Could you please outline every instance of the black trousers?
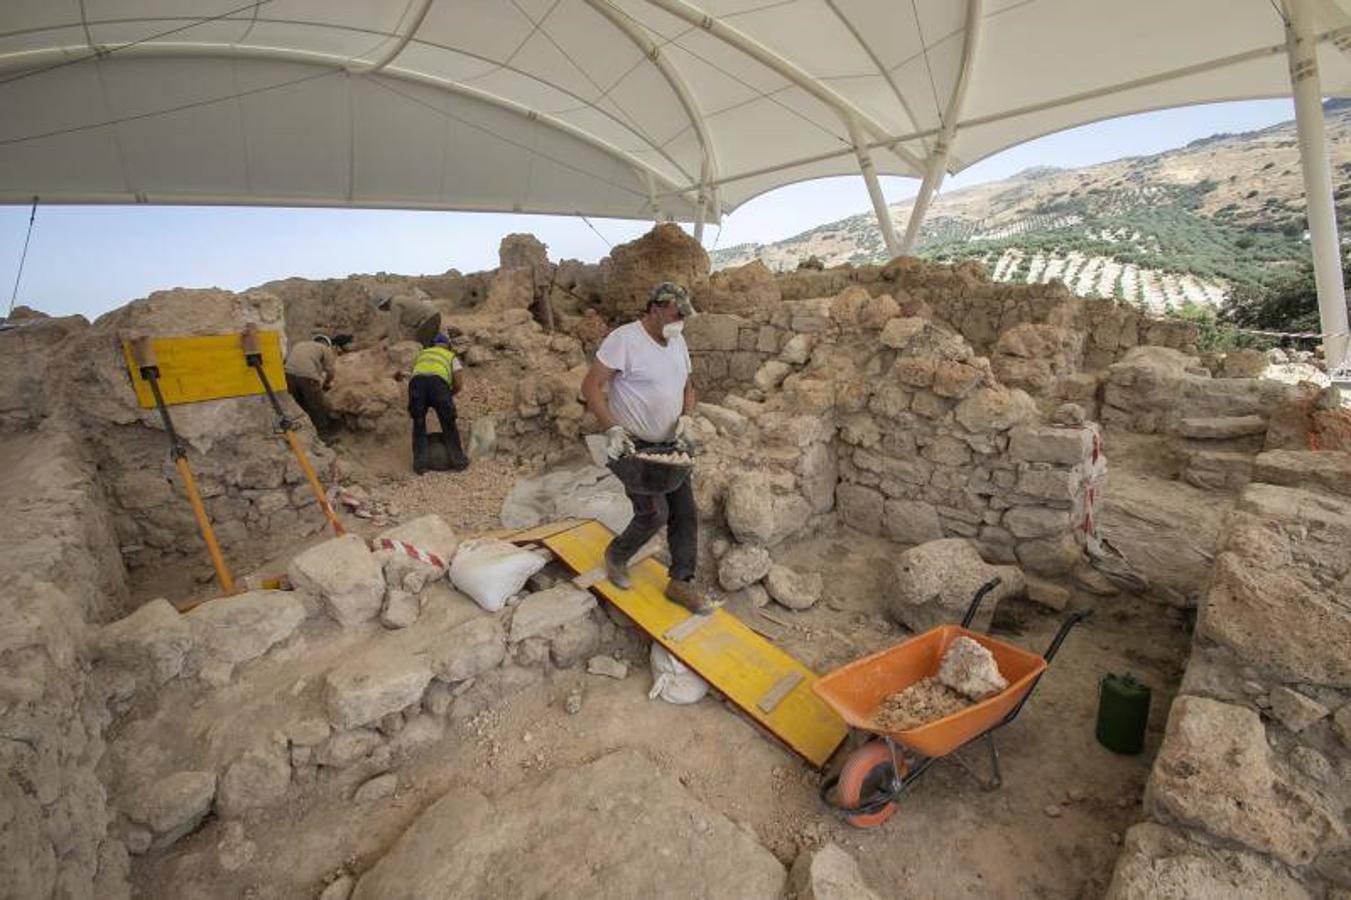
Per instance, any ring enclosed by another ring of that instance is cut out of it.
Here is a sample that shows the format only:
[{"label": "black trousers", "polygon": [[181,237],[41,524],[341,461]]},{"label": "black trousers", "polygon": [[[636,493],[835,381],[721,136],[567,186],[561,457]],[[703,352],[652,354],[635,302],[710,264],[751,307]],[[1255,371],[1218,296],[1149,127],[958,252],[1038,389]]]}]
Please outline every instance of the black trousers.
[{"label": "black trousers", "polygon": [[456,413],[450,385],[440,376],[423,374],[412,377],[409,382],[408,393],[409,402],[408,409],[413,423],[412,444],[414,470],[420,473],[427,468],[428,438],[426,427],[426,416],[429,409],[436,412],[453,465],[460,469],[467,467],[468,461],[463,451],[456,422]]},{"label": "black trousers", "polygon": [[322,384],[319,380],[287,373],[285,377],[287,390],[310,419],[321,439],[330,436],[332,429],[332,422],[327,411]]},{"label": "black trousers", "polygon": [[649,495],[626,492],[633,506],[634,516],[624,531],[613,540],[607,549],[607,553],[615,562],[625,563],[665,524],[667,531],[667,539],[672,559],[669,574],[673,579],[690,580],[694,577],[697,563],[697,538],[698,512],[693,493],[691,481],[688,477],[679,488],[664,495]]}]

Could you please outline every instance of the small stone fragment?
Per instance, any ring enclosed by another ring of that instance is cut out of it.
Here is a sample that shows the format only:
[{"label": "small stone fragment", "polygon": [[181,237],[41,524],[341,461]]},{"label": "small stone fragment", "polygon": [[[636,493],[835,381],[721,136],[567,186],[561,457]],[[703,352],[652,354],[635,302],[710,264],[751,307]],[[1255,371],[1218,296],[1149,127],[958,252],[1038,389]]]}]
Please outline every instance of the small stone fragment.
[{"label": "small stone fragment", "polygon": [[353,796],[354,802],[363,803],[385,798],[393,794],[397,788],[398,782],[397,774],[385,773],[368,780],[358,787]]},{"label": "small stone fragment", "polygon": [[628,673],[628,667],[626,663],[605,655],[599,655],[589,658],[587,665],[588,674],[605,676],[619,680],[624,679]]}]

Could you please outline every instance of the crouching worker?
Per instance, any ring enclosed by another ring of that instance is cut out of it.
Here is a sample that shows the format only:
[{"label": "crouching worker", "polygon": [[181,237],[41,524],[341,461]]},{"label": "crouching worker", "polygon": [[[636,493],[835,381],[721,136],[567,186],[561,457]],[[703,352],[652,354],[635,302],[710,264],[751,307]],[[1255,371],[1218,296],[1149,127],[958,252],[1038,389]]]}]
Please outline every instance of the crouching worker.
[{"label": "crouching worker", "polygon": [[[589,410],[607,431],[607,455],[614,461],[656,445],[676,445],[688,451],[693,448],[694,426],[689,414],[696,403],[688,350],[682,334],[683,320],[695,312],[685,289],[668,281],[655,286],[642,317],[609,333],[600,345],[581,388]],[[619,588],[631,587],[627,561],[665,524],[671,557],[666,597],[695,612],[705,612],[712,606],[695,585],[698,513],[689,476],[676,489],[664,494],[642,493],[624,485],[635,514],[624,531],[613,540],[605,552],[607,578]]]},{"label": "crouching worker", "polygon": [[456,423],[456,413],[453,396],[461,391],[463,384],[462,362],[449,347],[449,339],[441,333],[431,339],[431,345],[418,353],[414,360],[408,391],[409,411],[412,421],[413,432],[412,443],[414,472],[421,476],[429,467],[429,440],[426,428],[426,416],[429,408],[436,412],[441,428],[452,471],[462,471],[470,465],[463,451]]},{"label": "crouching worker", "polygon": [[286,385],[289,392],[311,421],[321,439],[327,440],[333,436],[335,426],[323,393],[331,387],[335,373],[336,355],[343,352],[352,339],[352,335],[336,335],[331,338],[323,334],[317,334],[307,341],[298,341],[291,346],[284,362]]}]

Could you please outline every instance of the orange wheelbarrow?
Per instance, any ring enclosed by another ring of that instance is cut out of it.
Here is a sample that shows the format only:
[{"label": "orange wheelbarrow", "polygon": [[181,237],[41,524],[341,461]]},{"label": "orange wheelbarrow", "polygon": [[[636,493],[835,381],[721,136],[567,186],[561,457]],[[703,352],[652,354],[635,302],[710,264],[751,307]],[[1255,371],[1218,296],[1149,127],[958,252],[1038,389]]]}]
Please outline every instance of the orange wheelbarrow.
[{"label": "orange wheelbarrow", "polygon": [[[937,761],[982,738],[988,746],[992,777],[983,779],[958,757],[952,757],[989,791],[1002,784],[994,732],[1015,719],[1072,627],[1090,614],[1087,610],[1067,616],[1043,656],[968,629],[986,595],[1001,582],[996,577],[978,589],[960,625],[938,626],[893,647],[854,661],[823,676],[811,688],[851,726],[879,736],[848,756],[838,774],[823,780],[820,791],[822,800],[857,828],[880,826],[896,812],[898,798]],[[990,650],[1008,684],[1004,690],[958,712],[906,731],[895,731],[877,723],[875,717],[883,700],[927,676],[936,675],[945,652],[955,639],[966,635]]]}]

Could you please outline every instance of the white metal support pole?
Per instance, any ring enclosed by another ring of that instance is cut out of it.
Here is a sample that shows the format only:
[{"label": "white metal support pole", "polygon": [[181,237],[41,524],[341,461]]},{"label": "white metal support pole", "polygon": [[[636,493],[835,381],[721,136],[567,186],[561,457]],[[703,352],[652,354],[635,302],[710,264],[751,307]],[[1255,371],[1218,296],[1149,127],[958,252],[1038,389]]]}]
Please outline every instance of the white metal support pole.
[{"label": "white metal support pole", "polygon": [[702,244],[705,221],[708,209],[708,193],[709,189],[707,186],[711,172],[707,157],[701,166],[700,181],[698,188],[696,208],[696,217],[693,236],[697,243]]},{"label": "white metal support pole", "polygon": [[912,252],[932,198],[944,178],[949,150],[970,82],[982,30],[983,0],[967,0],[966,17],[961,66],[939,131],[926,163],[926,167],[920,190],[915,199],[900,250],[904,255]]},{"label": "white metal support pole", "polygon": [[882,191],[868,144],[857,121],[847,114],[844,118],[856,156],[872,202],[878,226],[881,231],[889,259],[894,258],[900,251],[899,245],[893,221]]},{"label": "white metal support pole", "polygon": [[1306,199],[1306,205],[1320,314],[1321,330],[1324,334],[1324,357],[1329,372],[1351,366],[1347,353],[1351,341],[1348,337],[1348,312],[1323,115],[1321,89],[1316,56],[1317,48],[1310,8],[1304,0],[1286,0],[1287,22],[1287,46]]}]

